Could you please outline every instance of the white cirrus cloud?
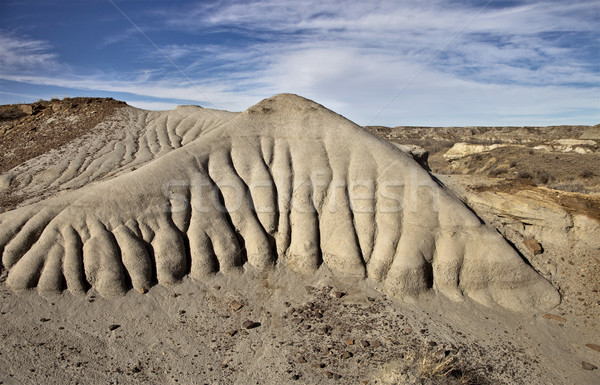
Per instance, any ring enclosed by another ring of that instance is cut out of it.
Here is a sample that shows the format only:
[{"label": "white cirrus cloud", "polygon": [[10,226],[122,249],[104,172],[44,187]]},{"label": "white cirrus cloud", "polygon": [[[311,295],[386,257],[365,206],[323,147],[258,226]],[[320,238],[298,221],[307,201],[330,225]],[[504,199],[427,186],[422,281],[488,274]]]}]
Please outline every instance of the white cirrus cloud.
[{"label": "white cirrus cloud", "polygon": [[52,46],[46,41],[23,38],[15,37],[10,34],[0,31],[0,68],[2,72],[22,71],[36,71],[41,69],[54,70],[59,67],[56,53],[52,52]]}]

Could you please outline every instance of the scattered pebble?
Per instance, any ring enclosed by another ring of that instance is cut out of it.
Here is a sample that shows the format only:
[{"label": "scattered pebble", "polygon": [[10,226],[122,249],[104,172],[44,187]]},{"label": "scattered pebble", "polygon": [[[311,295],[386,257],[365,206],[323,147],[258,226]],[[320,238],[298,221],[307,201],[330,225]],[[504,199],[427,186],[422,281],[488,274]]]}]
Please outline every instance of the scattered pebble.
[{"label": "scattered pebble", "polygon": [[242,324],[242,326],[243,328],[248,329],[252,329],[260,326],[262,325],[258,322],[247,320]]},{"label": "scattered pebble", "polygon": [[362,346],[360,347],[366,348],[370,346],[370,343],[369,342],[365,340],[362,340],[358,343]]},{"label": "scattered pebble", "polygon": [[598,352],[600,352],[600,345],[594,344],[586,344],[585,346],[590,349],[594,350]]},{"label": "scattered pebble", "polygon": [[523,240],[523,242],[524,246],[534,255],[538,255],[542,253],[543,252],[543,248],[542,247],[538,241],[532,238],[530,238]]},{"label": "scattered pebble", "polygon": [[584,361],[582,361],[582,368],[585,370],[594,370],[598,368],[594,365],[588,362]]},{"label": "scattered pebble", "polygon": [[547,313],[548,314],[544,314],[543,317],[545,319],[553,320],[561,322],[565,322],[568,321],[564,318],[555,314]]},{"label": "scattered pebble", "polygon": [[230,330],[227,333],[228,335],[232,337],[237,334],[238,331],[234,329]]},{"label": "scattered pebble", "polygon": [[347,294],[346,293],[336,290],[335,290],[331,292],[331,296],[338,299],[343,297]]},{"label": "scattered pebble", "polygon": [[342,376],[338,374],[330,372],[331,371],[324,371],[323,374],[326,378],[331,379],[339,380]]},{"label": "scattered pebble", "polygon": [[47,318],[40,318],[40,322],[47,322],[51,320]]},{"label": "scattered pebble", "polygon": [[111,331],[113,331],[121,327],[120,326],[119,324],[112,324],[107,328]]},{"label": "scattered pebble", "polygon": [[355,341],[353,339],[350,339],[346,340],[346,345],[350,346],[353,345],[354,345]]},{"label": "scattered pebble", "polygon": [[298,358],[297,356],[296,362],[299,363],[306,363],[307,361],[304,356],[299,356]]},{"label": "scattered pebble", "polygon": [[244,305],[244,304],[236,300],[231,300],[233,301],[229,302],[229,306],[232,310],[237,311],[241,309]]}]

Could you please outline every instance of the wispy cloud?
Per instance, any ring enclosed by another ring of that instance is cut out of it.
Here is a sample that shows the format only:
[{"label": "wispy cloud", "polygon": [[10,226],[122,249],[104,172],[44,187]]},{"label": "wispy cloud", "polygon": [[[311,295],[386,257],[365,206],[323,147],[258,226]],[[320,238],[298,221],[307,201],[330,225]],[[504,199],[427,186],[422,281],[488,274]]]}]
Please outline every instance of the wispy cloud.
[{"label": "wispy cloud", "polygon": [[[373,124],[505,124],[509,122],[527,124],[557,123],[558,116],[563,123],[592,123],[600,120],[600,60],[598,47],[600,36],[596,26],[599,8],[595,1],[553,1],[499,2],[483,0],[456,2],[441,0],[418,2],[403,0],[346,1],[294,0],[283,2],[274,0],[183,2],[163,8],[151,7],[128,15],[160,48],[160,53],[123,19],[123,34],[113,29],[104,39],[111,48],[124,50],[136,68],[87,71],[81,68],[64,71],[60,76],[26,72],[0,70],[0,78],[23,82],[89,90],[95,89],[139,95],[145,106],[171,105],[169,99],[196,101],[229,110],[241,110],[263,98],[279,92],[292,92],[313,98],[361,124],[369,122],[400,90],[404,90]],[[12,63],[22,60],[56,63],[58,58],[43,41],[30,40],[31,50],[12,48],[4,51],[30,53],[30,59],[12,53]]]},{"label": "wispy cloud", "polygon": [[57,55],[53,52],[50,43],[43,41],[16,37],[4,32],[0,31],[0,67],[4,73],[15,71],[23,72],[24,71],[36,71],[44,69],[51,70],[58,68],[59,64],[57,60]]}]

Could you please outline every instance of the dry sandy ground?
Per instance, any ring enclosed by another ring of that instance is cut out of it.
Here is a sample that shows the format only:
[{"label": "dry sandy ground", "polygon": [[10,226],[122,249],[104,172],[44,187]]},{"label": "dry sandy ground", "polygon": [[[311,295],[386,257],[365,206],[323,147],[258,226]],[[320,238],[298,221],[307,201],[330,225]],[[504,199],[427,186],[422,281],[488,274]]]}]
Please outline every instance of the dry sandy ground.
[{"label": "dry sandy ground", "polygon": [[[217,384],[238,383],[409,383],[546,384],[597,383],[596,372],[581,369],[581,359],[594,362],[596,352],[584,346],[589,340],[575,328],[573,317],[564,322],[557,318],[509,314],[469,303],[457,305],[440,297],[421,297],[417,303],[395,302],[361,285],[346,286],[329,278],[325,272],[310,285],[285,275],[268,281],[250,277],[227,282],[219,276],[208,285],[188,280],[169,289],[157,286],[145,295],[132,291],[120,298],[102,298],[91,292],[83,298],[65,294],[45,298],[33,293],[14,293],[2,288],[2,344],[1,348],[2,382],[7,383],[203,383]],[[258,323],[255,327],[247,328],[246,321]],[[343,294],[340,299],[331,294],[337,291]],[[436,373],[437,364],[443,368]]]},{"label": "dry sandy ground", "polygon": [[[281,270],[265,278],[247,272],[237,278],[220,275],[204,283],[186,277],[181,284],[166,287],[155,285],[145,295],[132,290],[122,297],[103,298],[92,290],[79,297],[66,292],[42,297],[35,291],[14,293],[0,282],[0,382],[6,384],[72,383],[89,384],[146,383],[213,384],[246,383],[454,384],[599,384],[600,368],[600,329],[599,260],[598,199],[593,193],[579,194],[523,183],[523,187],[510,189],[501,183],[511,175],[488,175],[490,164],[505,164],[495,152],[490,163],[490,151],[480,153],[480,160],[459,161],[460,167],[450,175],[437,174],[438,178],[473,208],[481,218],[497,227],[520,251],[532,266],[557,287],[562,295],[561,305],[545,314],[522,314],[484,307],[469,300],[457,303],[429,293],[410,302],[393,300],[367,286],[364,282],[338,281],[324,266],[308,281]],[[24,190],[2,189],[3,210],[38,199],[56,186],[40,170],[37,182],[22,180]],[[431,159],[434,173],[451,168],[441,155],[453,145],[434,138]],[[1,140],[15,127],[36,119],[33,109],[30,114],[4,119]],[[580,181],[556,175],[553,182],[594,191],[593,174]],[[111,177],[113,171],[98,167],[92,175],[73,174],[74,187],[94,178]],[[400,140],[405,131],[399,128],[383,130],[397,142],[425,145],[407,136]],[[542,254],[533,254],[521,241],[534,237],[544,248]],[[522,129],[504,128],[499,136],[519,140]],[[56,145],[62,148],[86,137],[84,132]],[[61,106],[56,109],[64,120],[77,113]],[[466,141],[471,136],[461,134],[444,141]],[[418,128],[413,133],[424,136],[430,129]],[[86,128],[91,131],[107,129],[103,125]],[[594,160],[595,152],[580,155]],[[535,179],[536,170],[527,170],[532,177],[524,180]],[[52,151],[43,150],[51,161]],[[124,140],[139,133],[129,132]],[[86,151],[95,152],[92,145]]]}]

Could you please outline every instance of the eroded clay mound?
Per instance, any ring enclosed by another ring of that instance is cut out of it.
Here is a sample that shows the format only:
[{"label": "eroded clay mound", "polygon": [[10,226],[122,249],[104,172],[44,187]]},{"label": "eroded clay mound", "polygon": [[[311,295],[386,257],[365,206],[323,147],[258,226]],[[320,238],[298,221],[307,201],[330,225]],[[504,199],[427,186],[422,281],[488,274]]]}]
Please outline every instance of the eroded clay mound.
[{"label": "eroded clay mound", "polygon": [[217,273],[232,274],[247,269],[267,273],[277,265],[308,275],[325,266],[341,278],[366,279],[396,297],[413,296],[433,290],[455,299],[468,297],[487,305],[497,304],[513,310],[540,309],[554,306],[560,300],[555,289],[526,264],[497,232],[486,226],[405,153],[322,106],[294,95],[279,95],[257,104],[219,127],[129,173],[0,216],[0,242],[3,268],[8,270],[7,284],[15,289],[36,288],[41,291],[85,291],[91,286],[104,295],[116,295],[133,287],[143,292],[155,284],[174,284],[188,274],[202,281]]},{"label": "eroded clay mound", "polygon": [[[195,140],[202,134],[218,127],[235,117],[237,113],[207,109],[195,106],[181,106],[171,111],[147,111],[124,105],[85,134],[38,156],[23,162],[5,173],[0,174],[0,211],[14,208],[22,202],[33,202],[65,190],[77,189],[88,184],[111,178],[131,171]],[[54,118],[51,114],[46,120],[51,122]]]}]

